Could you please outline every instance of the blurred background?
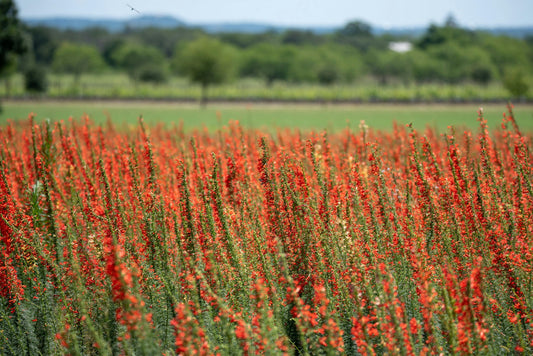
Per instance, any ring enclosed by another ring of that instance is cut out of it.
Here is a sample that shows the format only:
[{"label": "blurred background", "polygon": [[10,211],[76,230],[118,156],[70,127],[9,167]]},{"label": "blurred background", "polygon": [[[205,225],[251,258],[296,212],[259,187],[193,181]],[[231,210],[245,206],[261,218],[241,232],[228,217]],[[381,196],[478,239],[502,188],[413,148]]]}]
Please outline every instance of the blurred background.
[{"label": "blurred background", "polygon": [[184,101],[206,101],[355,102],[420,102],[517,101],[528,102],[532,100],[533,70],[533,1],[455,1],[436,3],[415,0],[393,1],[212,1],[183,2],[158,0],[94,1],[75,0],[65,1],[1,0],[1,41],[0,96],[9,99],[55,98],[62,99],[148,99]]}]

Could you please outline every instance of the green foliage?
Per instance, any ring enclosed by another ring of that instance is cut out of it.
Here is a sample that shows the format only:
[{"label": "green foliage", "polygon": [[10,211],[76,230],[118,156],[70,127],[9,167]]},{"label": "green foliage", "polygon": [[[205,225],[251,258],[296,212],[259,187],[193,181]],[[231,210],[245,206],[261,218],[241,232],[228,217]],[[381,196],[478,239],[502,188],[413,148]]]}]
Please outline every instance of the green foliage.
[{"label": "green foliage", "polygon": [[6,80],[9,80],[9,77],[16,73],[17,69],[17,56],[11,53],[12,54],[7,55],[6,60],[4,64],[4,66],[0,72],[0,78],[6,78]]},{"label": "green foliage", "polygon": [[115,53],[119,48],[125,44],[126,40],[122,38],[116,38],[112,40],[108,42],[107,42],[102,51],[102,56],[104,60],[110,67],[114,68],[118,68],[118,63],[116,62]]},{"label": "green foliage", "polygon": [[27,50],[27,46],[24,40],[24,36],[22,31],[22,27],[18,18],[18,11],[13,0],[0,0],[0,76],[5,68],[9,66],[13,61],[12,56],[21,55]]},{"label": "green foliage", "polygon": [[324,42],[324,38],[308,30],[302,30],[290,29],[286,31],[281,35],[281,41],[283,44],[300,45],[318,45]]},{"label": "green foliage", "polygon": [[478,47],[462,47],[454,42],[446,42],[444,44],[433,46],[427,52],[441,64],[441,70],[437,77],[444,82],[455,84],[459,83],[468,79],[472,79],[486,85],[486,76],[490,80],[494,74],[495,68],[486,52]]},{"label": "green foliage", "polygon": [[513,68],[508,70],[505,74],[503,82],[505,87],[514,98],[519,98],[525,96],[529,90],[529,85],[525,77],[524,71],[519,68]]},{"label": "green foliage", "polygon": [[[329,87],[327,95],[312,88],[302,98],[292,93],[291,98],[305,99],[311,97],[339,98],[332,85],[354,84],[367,86],[363,96],[343,94],[339,97],[360,99],[390,97],[382,92],[385,84],[400,95],[393,100],[408,100],[413,97],[435,98],[449,97],[449,92],[428,94],[424,88],[421,95],[393,87],[432,84],[464,85],[471,83],[481,86],[502,85],[505,72],[512,67],[519,67],[527,77],[533,75],[533,47],[531,39],[513,38],[460,28],[451,16],[443,26],[431,25],[419,39],[406,35],[373,33],[371,26],[361,21],[351,21],[334,33],[320,34],[309,31],[292,29],[280,32],[268,31],[261,33],[230,33],[208,34],[200,29],[183,27],[168,29],[150,28],[126,29],[117,33],[98,28],[75,31],[65,31],[38,26],[29,28],[31,51],[25,59],[19,61],[13,53],[6,56],[7,65],[3,72],[6,77],[18,70],[22,75],[33,62],[43,66],[52,66],[57,72],[74,74],[79,82],[79,71],[87,63],[58,64],[59,44],[65,43],[91,45],[112,70],[125,72],[136,83],[132,88],[116,87],[109,89],[113,96],[149,96],[153,89],[139,88],[142,82],[159,84],[176,80],[170,73],[185,77],[205,88],[235,75],[248,81],[262,80],[267,84],[266,93],[257,96],[271,98],[281,97],[272,87],[279,85],[318,84]],[[215,54],[202,54],[203,60],[188,60],[184,52],[199,51],[197,43],[205,42],[208,38],[226,48],[220,57],[217,50],[204,50]],[[413,50],[400,54],[389,50],[390,42],[408,41],[416,45]],[[183,88],[159,86],[157,97],[170,97]],[[76,62],[79,52],[69,57],[67,62]],[[11,93],[11,81],[5,81],[6,92]],[[209,74],[205,66],[213,68],[222,67]],[[240,89],[233,88],[231,94],[232,99]],[[245,98],[257,95],[246,91]],[[457,87],[455,93],[466,92]],[[100,87],[100,92],[104,93],[108,89]],[[382,84],[378,90],[372,86]],[[52,88],[47,94],[54,96]],[[229,72],[220,77],[220,72]],[[212,62],[210,57],[218,57]],[[214,62],[225,64],[220,66]]]},{"label": "green foliage", "polygon": [[483,40],[480,44],[486,51],[492,62],[496,67],[500,75],[504,75],[505,68],[513,66],[518,66],[526,68],[531,72],[533,69],[532,62],[528,55],[528,49],[525,41],[504,36],[485,36]]},{"label": "green foliage", "polygon": [[244,49],[250,47],[263,43],[268,43],[272,44],[279,43],[279,36],[276,32],[272,31],[266,31],[268,32],[260,33],[222,33],[217,36],[218,39],[223,42],[229,44],[238,48]]},{"label": "green foliage", "polygon": [[69,31],[64,42],[84,43],[93,47],[97,48],[100,53],[104,49],[108,42],[115,40],[116,35],[108,32],[106,29],[99,27],[90,27],[77,31]]},{"label": "green foliage", "polygon": [[[9,95],[9,78],[15,71],[17,57],[23,54],[27,51],[27,46],[19,19],[18,18],[18,12],[15,3],[11,0],[0,0],[0,79],[5,77],[6,83],[6,91]],[[3,110],[1,103],[0,102],[0,114]]]},{"label": "green foliage", "polygon": [[319,70],[317,73],[317,78],[319,83],[326,85],[330,85],[333,84],[339,80],[339,73],[336,67],[330,64],[324,64]]},{"label": "green foliage", "polygon": [[435,82],[441,80],[442,76],[442,64],[439,59],[432,56],[427,52],[417,49],[415,49],[405,54],[411,64],[412,75],[412,79],[418,84]]},{"label": "green foliage", "polygon": [[312,47],[306,47],[299,50],[293,49],[293,55],[289,61],[290,64],[288,76],[288,80],[295,83],[309,83],[317,81],[317,74],[319,70],[319,59],[316,52],[314,51]]},{"label": "green foliage", "polygon": [[[511,45],[500,43],[498,38],[458,27],[451,17],[443,27],[431,25],[423,36],[417,43],[417,47],[433,58],[433,63],[420,57],[420,51],[415,65],[414,76],[417,80],[438,80],[450,83],[458,83],[471,80],[479,84],[485,85],[498,76],[498,72],[502,73],[504,65],[511,63],[522,62],[523,55],[517,53],[515,45],[523,41],[511,40]],[[518,47],[523,48],[523,42]]]},{"label": "green foliage", "polygon": [[372,33],[372,29],[370,25],[364,22],[356,20],[358,21],[353,21],[348,23],[341,29],[337,33],[338,36],[349,38],[350,37],[373,37]]},{"label": "green foliage", "polygon": [[194,82],[204,85],[217,84],[225,81],[230,78],[235,67],[235,59],[233,49],[217,40],[203,37],[188,44],[181,52],[177,53],[175,59],[179,73],[186,75]]},{"label": "green foliage", "polygon": [[352,83],[361,73],[364,66],[362,59],[358,51],[354,48],[341,46],[336,44],[327,44],[317,47],[308,47],[295,51],[296,53],[290,75],[291,80],[297,82],[318,83],[328,85],[336,83]]},{"label": "green foliage", "polygon": [[465,51],[467,55],[468,60],[467,65],[470,79],[479,84],[484,85],[488,85],[488,83],[499,76],[497,68],[494,64],[488,52],[480,47],[475,47],[469,49]]},{"label": "green foliage", "polygon": [[[378,86],[374,79],[366,75],[364,64],[360,62],[356,67],[356,81],[338,81],[333,85],[323,85],[316,83],[297,83],[277,81],[268,87],[263,80],[256,78],[245,78],[210,87],[209,92],[210,96],[219,100],[241,101],[245,100],[264,101],[298,101],[313,102],[320,101],[353,103],[374,101],[387,102],[422,102],[437,101],[441,102],[474,101],[506,102],[509,98],[509,94],[500,81],[493,80],[489,85],[481,86],[471,81],[456,85],[442,83],[435,81],[402,83],[394,78],[389,86]],[[168,76],[168,82],[157,86],[142,82],[132,85],[128,76],[124,73],[107,71],[103,73],[84,75],[81,95],[86,99],[97,98],[134,99],[193,100],[201,95],[201,85],[189,82],[187,78]],[[46,93],[46,98],[65,98],[73,95],[72,80],[71,76],[52,73],[48,75],[50,85]],[[11,78],[9,88],[0,84],[0,96],[25,97],[23,74],[16,74]],[[524,99],[529,101],[533,99],[533,92],[529,90]],[[78,90],[76,97],[80,95]]]},{"label": "green foliage", "polygon": [[161,84],[167,82],[168,76],[167,70],[163,67],[159,66],[155,64],[150,63],[142,66],[138,72],[138,77],[139,81],[149,83],[157,84]]},{"label": "green foliage", "polygon": [[250,48],[244,53],[240,71],[241,75],[245,77],[255,77],[262,78],[266,81],[267,85],[271,85],[276,80],[288,80],[290,71],[291,61],[295,54],[295,50],[294,47],[286,46],[281,46],[267,43],[263,43]]},{"label": "green foliage", "polygon": [[296,83],[319,83],[328,85],[338,82],[350,83],[360,74],[363,65],[358,52],[354,49],[333,44],[326,44],[319,46],[304,46],[298,47],[290,45],[277,45],[265,43],[251,47],[245,51],[241,64],[240,75],[246,77],[256,77],[263,78],[269,87],[276,81],[288,81]]},{"label": "green foliage", "polygon": [[423,36],[418,40],[417,45],[419,48],[425,50],[434,46],[442,45],[450,42],[462,46],[466,46],[475,44],[478,37],[475,32],[452,25],[442,26],[442,27],[432,24]]},{"label": "green foliage", "polygon": [[54,53],[58,47],[60,43],[58,39],[60,35],[58,30],[43,26],[37,26],[28,28],[28,32],[32,39],[31,44],[31,48],[35,61],[42,65],[49,65],[53,62]]},{"label": "green foliage", "polygon": [[187,76],[191,81],[200,84],[202,88],[201,104],[205,104],[207,100],[207,89],[210,85],[222,83],[231,78],[236,68],[236,59],[233,48],[215,39],[206,37],[193,41],[186,46],[181,51],[177,51],[174,59],[175,65],[180,74]]},{"label": "green foliage", "polygon": [[161,83],[168,74],[168,66],[167,61],[163,54],[157,48],[136,43],[131,42],[123,44],[115,50],[111,56],[118,67],[126,72],[133,81],[144,81]]},{"label": "green foliage", "polygon": [[159,29],[149,28],[138,31],[138,36],[144,44],[156,47],[168,58],[173,56],[176,46],[180,44],[192,41],[203,35],[203,31],[195,28],[178,27],[173,29]]},{"label": "green foliage", "polygon": [[41,93],[46,92],[48,85],[45,69],[41,66],[33,65],[25,71],[24,77],[25,83],[25,87],[26,91],[34,93]]},{"label": "green foliage", "polygon": [[100,54],[96,48],[88,45],[72,43],[62,43],[54,54],[53,65],[54,70],[59,73],[65,73],[74,75],[75,81],[78,82],[81,75],[87,73],[94,73],[103,69],[105,65]]},{"label": "green foliage", "polygon": [[407,83],[412,76],[411,71],[411,64],[408,56],[404,53],[399,53],[388,50],[389,51],[377,52],[373,52],[367,57],[371,59],[368,64],[372,73],[378,80],[381,85],[385,85],[389,84],[391,79],[398,79],[405,83]]},{"label": "green foliage", "polygon": [[348,23],[341,29],[334,33],[333,38],[335,42],[354,47],[364,53],[372,48],[377,49],[385,49],[387,45],[387,42],[382,40],[382,38],[374,36],[370,25],[361,21],[353,21]]}]

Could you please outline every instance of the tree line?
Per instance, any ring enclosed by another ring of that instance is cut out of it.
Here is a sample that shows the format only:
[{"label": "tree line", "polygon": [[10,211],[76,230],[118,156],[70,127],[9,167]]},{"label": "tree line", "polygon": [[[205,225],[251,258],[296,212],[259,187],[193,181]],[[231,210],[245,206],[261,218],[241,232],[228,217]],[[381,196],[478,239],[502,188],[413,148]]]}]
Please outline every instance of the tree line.
[{"label": "tree line", "polygon": [[[61,30],[49,27],[22,25],[22,31],[27,50],[24,56],[4,67],[2,74],[5,78],[17,71],[25,73],[27,90],[46,90],[46,74],[50,72],[72,74],[75,83],[79,83],[83,74],[110,71],[126,72],[133,83],[146,82],[162,84],[173,75],[187,77],[200,84],[206,90],[209,85],[236,78],[260,78],[268,85],[278,81],[297,83],[317,83],[328,85],[371,80],[381,85],[397,84],[446,83],[452,84],[473,83],[484,85],[500,80],[514,96],[525,95],[533,74],[533,38],[511,38],[462,28],[449,18],[443,25],[431,24],[420,37],[398,36],[388,34],[376,35],[369,24],[361,21],[351,21],[333,33],[319,34],[306,30],[292,29],[281,32],[209,34],[197,28],[183,27],[169,29],[157,28],[128,28],[120,32],[110,32],[102,28],[93,28],[82,30]],[[404,52],[392,51],[391,42],[409,42],[413,48]]]}]

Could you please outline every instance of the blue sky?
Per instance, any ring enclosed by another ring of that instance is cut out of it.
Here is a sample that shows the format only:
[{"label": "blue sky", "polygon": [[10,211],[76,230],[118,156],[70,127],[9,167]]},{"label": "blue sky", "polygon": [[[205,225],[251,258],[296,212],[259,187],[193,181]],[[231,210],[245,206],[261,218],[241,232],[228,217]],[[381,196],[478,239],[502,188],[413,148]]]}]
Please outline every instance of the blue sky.
[{"label": "blue sky", "polygon": [[128,8],[126,4],[130,4],[143,14],[150,15],[171,15],[190,23],[219,22],[260,22],[279,25],[306,26],[340,26],[351,20],[359,19],[376,26],[393,27],[425,26],[431,23],[442,23],[448,14],[453,14],[460,25],[468,27],[509,26],[533,26],[533,0],[454,0],[442,1],[420,0],[320,0],[266,0],[262,1],[252,0],[178,0],[15,0],[21,17],[28,18],[59,16],[118,18],[126,18],[139,15]]}]

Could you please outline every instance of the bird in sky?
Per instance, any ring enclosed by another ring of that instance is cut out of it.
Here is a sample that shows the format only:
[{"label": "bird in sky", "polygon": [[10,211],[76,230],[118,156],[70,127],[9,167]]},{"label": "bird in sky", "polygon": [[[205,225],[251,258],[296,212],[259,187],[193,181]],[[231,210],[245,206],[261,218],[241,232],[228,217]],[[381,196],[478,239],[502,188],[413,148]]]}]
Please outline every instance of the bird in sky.
[{"label": "bird in sky", "polygon": [[132,6],[130,4],[125,4],[132,10],[130,11],[138,12],[136,13],[140,14],[140,12]]}]

